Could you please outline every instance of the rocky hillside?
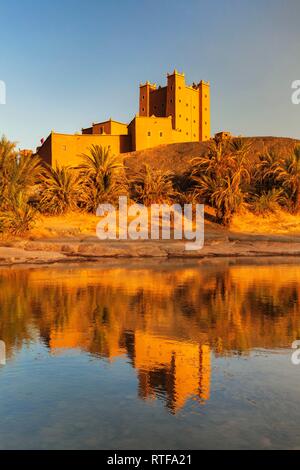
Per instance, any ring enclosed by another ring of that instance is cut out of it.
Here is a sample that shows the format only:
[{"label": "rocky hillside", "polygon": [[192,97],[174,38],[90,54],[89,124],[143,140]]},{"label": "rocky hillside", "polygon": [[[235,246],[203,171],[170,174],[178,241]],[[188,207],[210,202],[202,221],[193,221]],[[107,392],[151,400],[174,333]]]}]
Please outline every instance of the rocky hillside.
[{"label": "rocky hillside", "polygon": [[[165,145],[149,149],[124,154],[124,159],[125,165],[128,169],[129,173],[136,172],[146,163],[152,167],[166,171],[171,171],[179,175],[183,173],[188,169],[190,160],[195,157],[203,155],[207,150],[209,144],[206,142],[192,142],[190,143],[185,143]],[[251,151],[251,158],[255,161],[261,153],[271,150],[275,151],[280,155],[284,155],[290,153],[296,144],[300,144],[300,140],[288,138],[274,137],[249,137],[244,140],[250,140],[252,144]]]}]

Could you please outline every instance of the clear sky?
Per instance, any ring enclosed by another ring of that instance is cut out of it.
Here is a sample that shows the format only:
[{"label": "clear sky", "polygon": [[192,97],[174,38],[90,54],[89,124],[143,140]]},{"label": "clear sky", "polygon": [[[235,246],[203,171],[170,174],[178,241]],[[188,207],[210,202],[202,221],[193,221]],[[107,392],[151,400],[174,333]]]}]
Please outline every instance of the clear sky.
[{"label": "clear sky", "polygon": [[300,78],[300,0],[294,0],[56,0],[0,0],[0,80],[5,81],[7,89],[7,105],[0,105],[0,133],[19,143],[19,147],[33,148],[52,131],[73,133],[95,122],[109,118],[129,122],[138,110],[139,83],[148,80],[165,86],[167,72],[172,72],[174,68],[185,72],[188,84],[204,79],[211,82],[212,131],[229,130],[237,135],[271,135],[300,137],[300,107],[291,103],[291,82]]}]

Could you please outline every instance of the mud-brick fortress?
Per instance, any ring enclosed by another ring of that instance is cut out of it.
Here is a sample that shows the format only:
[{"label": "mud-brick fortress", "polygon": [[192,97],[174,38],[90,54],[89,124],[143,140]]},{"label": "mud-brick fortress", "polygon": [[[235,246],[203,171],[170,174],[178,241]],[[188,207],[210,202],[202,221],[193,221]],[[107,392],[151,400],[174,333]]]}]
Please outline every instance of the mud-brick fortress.
[{"label": "mud-brick fortress", "polygon": [[80,160],[80,154],[88,152],[89,148],[93,145],[109,146],[114,154],[125,153],[157,146],[163,144],[203,141],[210,139],[210,87],[209,83],[202,81],[191,86],[186,85],[184,74],[179,73],[175,70],[172,74],[167,74],[167,86],[163,87],[157,86],[148,82],[140,86],[139,112],[129,124],[122,123],[111,119],[107,121],[95,124],[88,128],[82,129],[82,134],[69,135],[52,132],[37,151],[41,158],[51,165],[77,165]]}]

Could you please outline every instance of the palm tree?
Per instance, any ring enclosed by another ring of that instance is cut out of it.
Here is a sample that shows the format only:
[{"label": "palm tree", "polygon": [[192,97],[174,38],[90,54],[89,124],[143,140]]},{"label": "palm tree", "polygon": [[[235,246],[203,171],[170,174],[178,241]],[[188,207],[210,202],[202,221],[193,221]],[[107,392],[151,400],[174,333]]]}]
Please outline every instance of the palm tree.
[{"label": "palm tree", "polygon": [[216,211],[216,221],[228,226],[235,212],[242,207],[247,191],[247,186],[250,182],[249,163],[247,157],[250,148],[250,144],[240,139],[233,139],[235,140],[224,142],[219,142],[213,141],[210,146],[208,154],[191,160],[193,168],[192,173],[192,177],[196,183],[195,193],[198,198],[212,206]]},{"label": "palm tree", "polygon": [[70,210],[76,210],[78,206],[77,205],[79,195],[82,189],[82,183],[78,172],[73,169],[66,167],[61,167],[52,168],[48,164],[43,173],[41,181],[41,185],[40,210],[49,214],[58,215],[62,214]]},{"label": "palm tree", "polygon": [[250,206],[253,212],[258,215],[265,215],[269,213],[273,213],[280,208],[281,205],[286,204],[286,197],[283,190],[275,187],[269,190],[264,191],[260,194],[255,194],[250,200]]},{"label": "palm tree", "polygon": [[2,136],[0,143],[0,207],[2,208],[9,199],[8,194],[8,188],[10,180],[11,167],[17,155],[16,148],[15,149],[16,143],[8,141],[6,137]]},{"label": "palm tree", "polygon": [[154,169],[145,163],[140,171],[131,181],[131,191],[134,199],[147,206],[156,203],[170,203],[175,194],[171,178],[172,178],[172,173]]},{"label": "palm tree", "polygon": [[283,186],[286,190],[289,197],[291,198],[293,211],[297,213],[300,211],[300,146],[296,146],[293,153],[283,161],[279,168],[277,172],[277,180],[282,183]]},{"label": "palm tree", "polygon": [[29,204],[26,196],[21,191],[13,196],[10,206],[9,210],[4,211],[0,213],[0,232],[8,232],[13,235],[22,235],[33,227],[35,223],[37,217],[37,213],[35,209]]},{"label": "palm tree", "polygon": [[30,192],[37,180],[41,170],[40,160],[38,156],[28,157],[19,155],[16,149],[16,144],[7,140],[4,136],[0,141],[0,209],[1,231],[7,231],[15,235],[23,233],[30,229],[33,224],[36,217],[36,213],[29,203],[28,200]]},{"label": "palm tree", "polygon": [[272,149],[267,152],[260,155],[259,160],[255,167],[253,178],[254,182],[255,191],[260,194],[273,189],[274,188],[279,188],[278,178],[278,174],[281,162],[278,154]]},{"label": "palm tree", "polygon": [[81,154],[83,162],[80,166],[81,176],[83,183],[81,194],[81,204],[89,211],[95,211],[100,203],[104,203],[114,201],[121,194],[127,194],[127,183],[124,172],[124,165],[116,156],[111,153],[110,147],[104,147],[97,145],[92,145],[89,150],[89,154]]}]

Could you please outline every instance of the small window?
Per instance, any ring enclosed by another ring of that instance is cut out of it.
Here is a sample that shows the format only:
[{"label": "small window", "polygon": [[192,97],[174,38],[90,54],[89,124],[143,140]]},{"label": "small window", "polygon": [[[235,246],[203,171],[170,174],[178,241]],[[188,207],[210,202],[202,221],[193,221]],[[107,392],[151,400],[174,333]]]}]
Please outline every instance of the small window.
[{"label": "small window", "polygon": [[187,108],[189,106],[187,102],[186,104]]},{"label": "small window", "polygon": [[188,132],[186,132],[186,135],[188,135]]},{"label": "small window", "polygon": [[192,107],[195,109],[195,106]]},{"label": "small window", "polygon": [[207,98],[207,94],[206,93],[205,98]]},{"label": "small window", "polygon": [[170,103],[173,103],[173,101],[174,100],[170,99]]},{"label": "small window", "polygon": [[163,135],[162,131],[161,133],[160,131],[160,137],[164,136]]},{"label": "small window", "polygon": [[142,100],[146,99],[145,98],[144,94],[142,97]]},{"label": "small window", "polygon": [[205,120],[205,125],[207,125],[207,122]]},{"label": "small window", "polygon": [[181,118],[181,114],[179,114],[179,118]]},{"label": "small window", "polygon": [[62,148],[65,152],[67,148],[66,145],[62,145]]},{"label": "small window", "polygon": [[151,136],[151,132],[149,130],[148,132],[148,136]]},{"label": "small window", "polygon": [[145,110],[145,108],[142,108],[143,113]]},{"label": "small window", "polygon": [[193,122],[196,123],[195,119]]},{"label": "small window", "polygon": [[179,86],[179,90],[181,90],[181,86]]},{"label": "small window", "polygon": [[179,103],[181,103],[181,99],[179,99]]},{"label": "small window", "polygon": [[194,137],[196,137],[196,134],[193,134]]},{"label": "small window", "polygon": [[187,121],[190,119],[186,118],[186,122]]},{"label": "small window", "polygon": [[207,108],[205,108],[205,111],[207,111]]}]

